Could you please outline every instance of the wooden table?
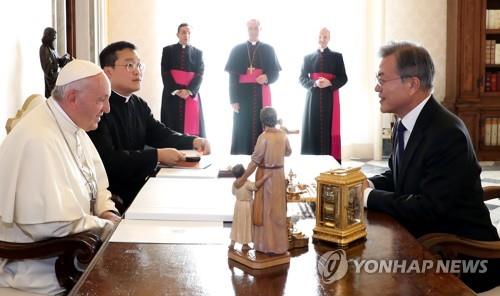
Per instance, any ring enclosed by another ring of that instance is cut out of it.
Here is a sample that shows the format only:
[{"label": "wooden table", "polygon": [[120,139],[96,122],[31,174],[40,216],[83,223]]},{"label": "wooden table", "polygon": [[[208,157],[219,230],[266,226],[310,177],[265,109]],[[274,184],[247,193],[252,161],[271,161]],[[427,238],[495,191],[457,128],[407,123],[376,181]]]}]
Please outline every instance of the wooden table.
[{"label": "wooden table", "polygon": [[[377,273],[356,272],[353,264],[349,264],[347,274],[341,279],[329,285],[324,282],[317,271],[317,263],[319,256],[330,250],[335,250],[336,246],[310,243],[309,248],[293,251],[290,264],[268,270],[254,271],[241,267],[227,259],[227,245],[178,245],[154,244],[109,243],[100,256],[95,258],[89,269],[74,288],[71,295],[371,295],[475,295],[472,291],[459,280],[450,274],[437,274],[431,271],[423,274]],[[367,216],[368,239],[346,249],[348,259],[408,259],[432,259],[431,255],[399,224],[390,217],[382,213],[370,212]]]}]

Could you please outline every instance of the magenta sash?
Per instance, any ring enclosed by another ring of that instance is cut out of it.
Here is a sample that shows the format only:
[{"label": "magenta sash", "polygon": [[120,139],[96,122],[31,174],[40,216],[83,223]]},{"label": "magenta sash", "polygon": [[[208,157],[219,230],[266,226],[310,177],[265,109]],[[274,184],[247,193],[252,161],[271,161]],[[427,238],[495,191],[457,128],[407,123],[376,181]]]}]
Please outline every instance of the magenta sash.
[{"label": "magenta sash", "polygon": [[[341,144],[340,121],[340,108],[339,95],[338,90],[332,91],[332,98],[333,102],[332,107],[331,135],[331,155],[336,159],[340,161],[341,159]],[[330,73],[324,73],[318,72],[316,73],[311,73],[309,77],[313,80],[316,80],[322,77],[331,81],[335,78],[335,75]]]},{"label": "magenta sash", "polygon": [[[241,74],[239,77],[239,82],[242,83],[257,83],[256,78],[262,74],[264,74],[263,73],[262,69],[258,68],[254,68],[252,72],[252,73],[247,72],[246,74]],[[262,107],[272,106],[271,105],[271,94],[269,85],[265,84],[262,85]]]},{"label": "magenta sash", "polygon": [[[199,136],[199,117],[200,111],[199,98],[198,93],[195,97],[189,96],[185,99],[184,129],[184,133],[191,135]],[[194,72],[189,72],[175,69],[171,69],[170,72],[175,82],[180,85],[186,87],[188,86],[195,76],[197,74]]]}]

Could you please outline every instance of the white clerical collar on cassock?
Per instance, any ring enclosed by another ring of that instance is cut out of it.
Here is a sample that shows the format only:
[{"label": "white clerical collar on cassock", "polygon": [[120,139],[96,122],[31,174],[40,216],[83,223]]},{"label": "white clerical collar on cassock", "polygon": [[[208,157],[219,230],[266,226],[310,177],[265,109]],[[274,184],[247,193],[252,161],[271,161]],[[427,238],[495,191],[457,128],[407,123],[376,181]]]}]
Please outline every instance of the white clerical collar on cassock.
[{"label": "white clerical collar on cassock", "polygon": [[249,42],[254,46],[259,42],[257,41],[250,41],[249,39],[248,43]]},{"label": "white clerical collar on cassock", "polygon": [[121,97],[123,97],[125,99],[125,103],[128,103],[129,99],[130,99],[131,95],[126,96],[121,94],[114,90],[112,91],[114,92]]},{"label": "white clerical collar on cassock", "polygon": [[181,45],[181,46],[184,50],[187,46],[188,45],[182,44],[180,42],[177,44]]},{"label": "white clerical collar on cassock", "polygon": [[54,107],[52,109],[55,113],[59,115],[56,119],[57,121],[60,117],[61,118],[63,119],[63,123],[59,121],[65,129],[70,129],[72,134],[76,134],[80,129],[66,113],[59,104],[58,102],[51,97],[52,98],[49,98],[47,103],[50,104],[50,107]]},{"label": "white clerical collar on cassock", "polygon": [[327,48],[328,47],[322,48],[320,46],[319,51],[323,53]]}]

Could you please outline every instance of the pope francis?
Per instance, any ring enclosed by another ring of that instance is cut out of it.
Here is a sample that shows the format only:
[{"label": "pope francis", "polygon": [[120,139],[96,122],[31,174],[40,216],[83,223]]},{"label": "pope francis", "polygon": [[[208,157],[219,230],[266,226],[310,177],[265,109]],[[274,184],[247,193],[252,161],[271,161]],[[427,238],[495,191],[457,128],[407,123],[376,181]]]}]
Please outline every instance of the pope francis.
[{"label": "pope francis", "polygon": [[[62,69],[56,82],[56,86],[49,99],[35,108],[22,119],[5,139],[0,149],[0,240],[21,243],[38,241],[54,237],[61,237],[87,230],[97,230],[104,234],[120,219],[108,190],[108,181],[100,156],[85,131],[96,129],[101,116],[109,111],[110,83],[100,68],[95,64],[81,60],[73,60]],[[49,258],[40,260],[10,260],[0,259],[0,287],[10,287],[30,292],[54,295],[63,292],[56,279],[54,266],[56,258]]]}]

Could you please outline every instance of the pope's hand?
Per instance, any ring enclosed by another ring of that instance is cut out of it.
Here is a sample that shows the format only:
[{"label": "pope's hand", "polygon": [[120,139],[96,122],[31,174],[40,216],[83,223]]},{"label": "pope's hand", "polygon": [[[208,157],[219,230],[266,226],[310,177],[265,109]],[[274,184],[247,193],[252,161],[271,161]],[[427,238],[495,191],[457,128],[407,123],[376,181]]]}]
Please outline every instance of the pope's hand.
[{"label": "pope's hand", "polygon": [[116,223],[120,221],[121,219],[121,217],[110,211],[105,211],[98,217],[100,218],[108,220],[114,223]]}]

